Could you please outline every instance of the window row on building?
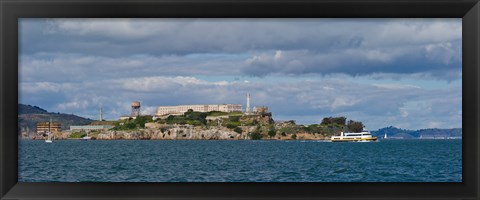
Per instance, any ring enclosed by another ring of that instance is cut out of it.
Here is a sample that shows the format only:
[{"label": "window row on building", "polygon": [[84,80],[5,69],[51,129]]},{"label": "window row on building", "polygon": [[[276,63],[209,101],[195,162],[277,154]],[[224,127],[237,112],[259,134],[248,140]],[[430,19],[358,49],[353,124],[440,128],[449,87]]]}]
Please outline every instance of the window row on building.
[{"label": "window row on building", "polygon": [[40,134],[47,133],[48,131],[53,132],[61,132],[61,125],[60,123],[52,122],[40,122],[38,123],[37,124],[37,133]]},{"label": "window row on building", "polygon": [[113,126],[111,125],[84,125],[82,126],[70,126],[70,131],[85,131],[102,130],[107,130],[113,128]]}]

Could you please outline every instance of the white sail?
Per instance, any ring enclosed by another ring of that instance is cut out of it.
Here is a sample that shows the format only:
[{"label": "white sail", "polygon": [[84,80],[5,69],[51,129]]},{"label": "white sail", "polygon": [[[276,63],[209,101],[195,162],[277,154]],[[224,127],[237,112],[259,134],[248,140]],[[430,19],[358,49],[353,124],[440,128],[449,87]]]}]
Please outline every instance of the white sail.
[{"label": "white sail", "polygon": [[87,131],[87,135],[83,137],[82,136],[82,140],[91,140],[91,138],[88,134],[90,133]]},{"label": "white sail", "polygon": [[51,127],[52,119],[50,119],[49,125],[49,129],[47,133],[47,140],[44,141],[47,143],[53,143],[52,135],[54,137],[53,133],[51,131]]}]

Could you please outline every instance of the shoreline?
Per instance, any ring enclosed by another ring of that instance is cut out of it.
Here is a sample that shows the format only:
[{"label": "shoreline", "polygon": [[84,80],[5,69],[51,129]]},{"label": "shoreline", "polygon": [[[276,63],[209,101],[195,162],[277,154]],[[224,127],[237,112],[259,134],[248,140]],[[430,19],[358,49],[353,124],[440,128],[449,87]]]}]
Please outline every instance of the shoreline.
[{"label": "shoreline", "polygon": [[[171,139],[167,140],[155,139],[113,139],[109,140],[105,139],[93,139],[89,140],[75,139],[58,139],[58,140],[67,141],[69,140],[74,141],[78,140],[79,141],[136,141],[134,140],[143,141],[332,141],[330,140],[323,140],[325,139],[319,140],[304,139],[290,140],[266,140],[268,139],[254,140],[249,139],[243,140],[237,140],[217,139],[209,139],[211,140],[203,139]],[[21,138],[21,140],[23,140],[42,141],[41,139],[37,139]],[[410,139],[408,140],[412,140],[414,139]],[[58,141],[56,140],[54,140],[54,141]]]}]

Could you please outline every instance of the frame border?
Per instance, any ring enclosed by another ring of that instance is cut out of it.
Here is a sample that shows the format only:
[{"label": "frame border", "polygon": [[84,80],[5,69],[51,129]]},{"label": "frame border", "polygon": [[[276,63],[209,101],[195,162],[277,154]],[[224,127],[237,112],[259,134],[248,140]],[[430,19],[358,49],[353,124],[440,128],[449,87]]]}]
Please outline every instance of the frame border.
[{"label": "frame border", "polygon": [[[479,131],[480,69],[480,0],[302,0],[143,0],[139,1],[129,0],[36,0],[0,0],[0,112],[0,199],[159,199],[300,199],[479,199],[479,170],[480,163],[479,154]],[[132,18],[253,18],[379,18],[463,18],[462,31],[462,119],[463,138],[462,143],[463,183],[17,183],[18,163],[17,112],[18,105],[18,19],[23,18],[120,18]],[[343,192],[342,187],[349,187],[349,193]]]}]

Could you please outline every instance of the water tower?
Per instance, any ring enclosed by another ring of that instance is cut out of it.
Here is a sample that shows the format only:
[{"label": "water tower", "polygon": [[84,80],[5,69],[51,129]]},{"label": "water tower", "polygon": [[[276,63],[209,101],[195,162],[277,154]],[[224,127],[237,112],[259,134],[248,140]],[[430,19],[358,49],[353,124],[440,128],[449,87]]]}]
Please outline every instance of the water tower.
[{"label": "water tower", "polygon": [[133,101],[131,104],[132,111],[131,112],[131,116],[134,117],[139,116],[140,114],[140,109],[141,105],[139,101]]}]

